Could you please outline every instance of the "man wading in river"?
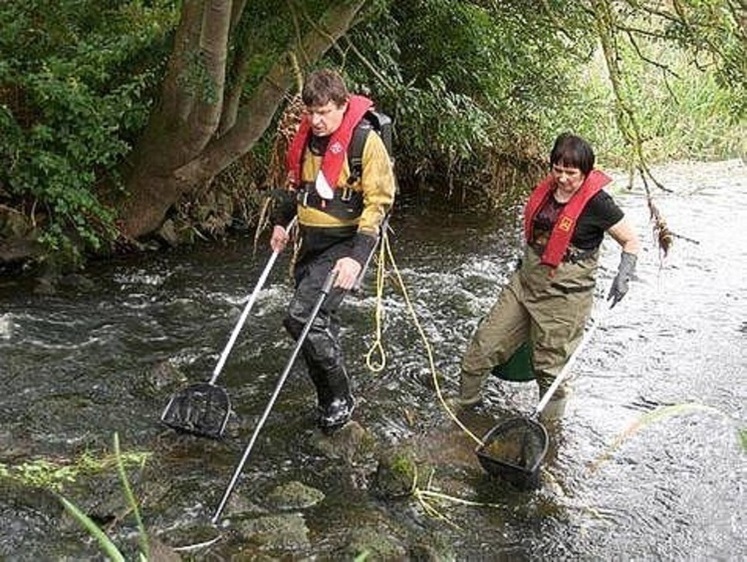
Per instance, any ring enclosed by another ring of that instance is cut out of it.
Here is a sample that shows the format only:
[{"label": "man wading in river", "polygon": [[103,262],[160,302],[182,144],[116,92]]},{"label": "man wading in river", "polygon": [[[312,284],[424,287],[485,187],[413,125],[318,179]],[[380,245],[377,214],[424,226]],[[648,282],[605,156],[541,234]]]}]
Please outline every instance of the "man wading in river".
[{"label": "man wading in river", "polygon": [[[524,221],[526,246],[521,264],[486,317],[481,321],[462,360],[459,395],[451,403],[458,407],[472,406],[481,401],[481,386],[495,366],[507,363],[522,344],[528,343],[531,350],[533,368],[541,396],[546,392],[580,342],[592,307],[600,246],[607,231],[622,248],[618,271],[608,295],[613,307],[628,292],[628,283],[633,274],[639,247],[639,239],[620,208],[603,188],[611,183],[611,178],[594,167],[595,157],[591,147],[583,138],[563,133],[556,140],[550,155],[551,173],[535,187],[526,205]],[[562,383],[542,413],[545,420],[561,417],[566,406],[566,390]]]},{"label": "man wading in river", "polygon": [[372,101],[362,96],[350,95],[340,75],[327,69],[313,72],[307,77],[301,94],[306,110],[298,131],[289,148],[287,162],[290,192],[296,200],[277,205],[272,217],[273,229],[270,245],[274,251],[282,251],[288,242],[287,226],[297,213],[301,239],[301,245],[294,272],[296,287],[284,321],[285,327],[295,339],[299,337],[330,271],[338,273],[334,285],[319,311],[302,346],[302,353],[311,379],[316,389],[318,408],[318,425],[324,432],[332,432],[349,421],[355,405],[338,338],[339,326],[337,311],[345,295],[354,285],[369,255],[375,248],[382,223],[394,200],[395,182],[390,158],[379,135],[367,133],[359,166],[348,161],[348,151],[356,130],[365,120],[366,112],[372,109]]}]

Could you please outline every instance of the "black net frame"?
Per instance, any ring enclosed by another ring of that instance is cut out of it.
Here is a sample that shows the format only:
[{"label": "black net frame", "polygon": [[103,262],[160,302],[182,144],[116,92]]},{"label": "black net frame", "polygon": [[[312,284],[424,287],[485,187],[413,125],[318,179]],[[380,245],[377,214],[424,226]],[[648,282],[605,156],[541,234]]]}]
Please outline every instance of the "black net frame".
[{"label": "black net frame", "polygon": [[172,396],[161,417],[162,423],[177,431],[216,439],[221,438],[231,412],[231,404],[227,392],[220,387],[207,383],[199,383],[190,386]]},{"label": "black net frame", "polygon": [[548,446],[548,435],[546,429],[540,424],[528,418],[514,418],[497,425],[487,433],[483,439],[483,444],[476,449],[476,454],[481,465],[485,471],[492,475],[500,477],[521,489],[532,489],[540,486],[540,466],[547,452]]}]

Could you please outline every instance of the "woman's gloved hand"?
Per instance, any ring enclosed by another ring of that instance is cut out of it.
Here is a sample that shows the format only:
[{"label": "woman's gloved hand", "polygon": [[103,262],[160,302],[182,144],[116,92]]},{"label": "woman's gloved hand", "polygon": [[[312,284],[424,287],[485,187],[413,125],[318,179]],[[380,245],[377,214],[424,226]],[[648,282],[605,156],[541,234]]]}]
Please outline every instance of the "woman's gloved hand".
[{"label": "woman's gloved hand", "polygon": [[622,252],[620,262],[618,267],[618,271],[612,283],[607,299],[612,301],[610,308],[613,308],[625,295],[628,291],[628,284],[634,272],[637,259],[636,255],[628,252]]}]

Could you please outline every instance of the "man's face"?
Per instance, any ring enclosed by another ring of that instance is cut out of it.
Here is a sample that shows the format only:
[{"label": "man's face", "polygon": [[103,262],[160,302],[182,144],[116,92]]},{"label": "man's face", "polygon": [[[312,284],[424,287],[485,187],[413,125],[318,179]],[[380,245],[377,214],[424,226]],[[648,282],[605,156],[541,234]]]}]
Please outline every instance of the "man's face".
[{"label": "man's face", "polygon": [[331,101],[322,106],[312,106],[306,108],[306,112],[309,116],[311,122],[312,132],[315,136],[323,137],[328,136],[335,132],[341,124],[347,106],[347,102],[338,107],[335,102]]}]

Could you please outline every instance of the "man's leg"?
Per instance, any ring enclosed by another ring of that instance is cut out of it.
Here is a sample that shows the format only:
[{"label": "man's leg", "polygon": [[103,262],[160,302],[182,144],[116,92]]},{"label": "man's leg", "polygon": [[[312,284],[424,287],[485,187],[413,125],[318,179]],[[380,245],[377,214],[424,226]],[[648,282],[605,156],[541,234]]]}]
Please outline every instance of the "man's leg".
[{"label": "man's leg", "polygon": [[[338,339],[339,327],[336,313],[346,292],[339,289],[332,289],[319,310],[311,325],[302,348],[303,354],[310,377],[315,386],[317,393],[319,416],[318,423],[324,430],[333,430],[343,425],[349,420],[354,408],[355,402],[350,391],[349,379],[345,369],[342,350]],[[335,261],[334,255],[329,255],[304,266],[303,275],[299,275],[297,288],[289,307],[284,323],[288,331],[295,339],[299,337],[308,318],[321,293],[321,289]]]}]

